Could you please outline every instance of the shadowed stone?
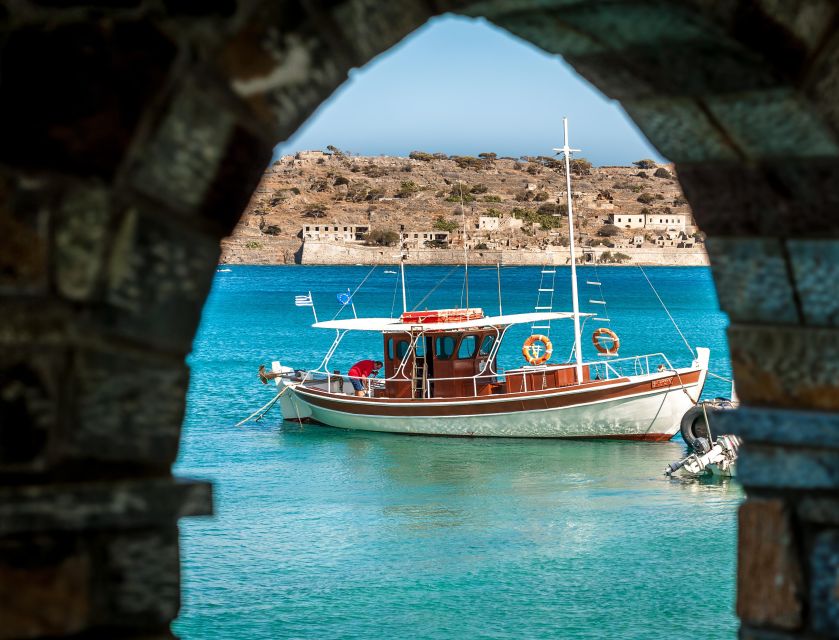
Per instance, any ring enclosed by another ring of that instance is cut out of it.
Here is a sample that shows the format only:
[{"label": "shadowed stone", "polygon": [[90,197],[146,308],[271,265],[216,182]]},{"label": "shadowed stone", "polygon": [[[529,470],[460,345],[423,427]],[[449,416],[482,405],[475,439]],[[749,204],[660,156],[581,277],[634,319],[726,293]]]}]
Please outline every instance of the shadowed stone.
[{"label": "shadowed stone", "polygon": [[187,214],[193,211],[202,202],[221,161],[234,124],[234,117],[230,110],[218,107],[221,97],[214,92],[201,88],[191,81],[181,87],[169,106],[161,124],[145,147],[139,160],[141,164],[133,171],[132,182],[139,190],[169,207]]},{"label": "shadowed stone", "polygon": [[129,356],[124,353],[109,351],[80,350],[75,353],[71,370],[74,428],[64,434],[63,455],[74,460],[90,458],[102,461],[128,462],[166,469],[176,459],[185,403],[184,396],[188,383],[188,369],[184,363]]},{"label": "shadowed stone", "polygon": [[745,404],[771,407],[812,409],[832,411],[839,409],[839,333],[834,329],[806,329],[798,327],[734,324],[728,330],[732,362],[738,394]]},{"label": "shadowed stone", "polygon": [[175,54],[174,44],[148,21],[116,22],[91,20],[67,24],[21,27],[6,37],[0,63],[0,162],[41,170],[52,169],[78,175],[114,176],[148,105],[160,93]]},{"label": "shadowed stone", "polygon": [[789,89],[771,89],[773,90],[748,93],[734,93],[707,99],[707,105],[717,120],[737,143],[739,149],[751,158],[795,156],[800,157],[816,157],[835,156],[839,151],[839,147],[831,130],[825,127],[806,101],[796,92]]},{"label": "shadowed stone", "polygon": [[210,483],[164,478],[118,480],[113,482],[87,482],[41,485],[25,485],[13,488],[0,488],[0,537],[33,532],[77,531],[99,529],[137,528],[170,523],[172,519],[186,516],[207,515],[212,512],[212,492]]},{"label": "shadowed stone", "polygon": [[99,624],[136,628],[155,628],[166,627],[177,615],[180,605],[180,566],[177,529],[173,526],[169,528],[112,535],[107,539],[103,569],[107,570],[112,582],[109,591],[102,595],[105,600],[104,607],[96,611]]},{"label": "shadowed stone", "polygon": [[791,520],[782,500],[763,500],[751,498],[740,507],[738,537],[737,612],[745,624],[770,625],[784,629],[796,629],[802,625],[802,577],[797,555]]},{"label": "shadowed stone", "polygon": [[186,230],[175,221],[164,221],[157,217],[142,214],[138,209],[129,209],[120,217],[110,253],[105,298],[114,309],[111,324],[115,330],[144,342],[153,341],[161,348],[184,353],[189,349],[200,314],[200,304],[209,290],[220,250],[217,240],[213,237]]},{"label": "shadowed stone", "polygon": [[562,12],[532,11],[505,15],[494,20],[497,25],[551,53],[567,56],[585,56],[604,52],[606,47],[593,36],[571,28],[561,22]]},{"label": "shadowed stone", "polygon": [[48,281],[48,270],[49,240],[48,236],[49,216],[46,206],[41,200],[45,194],[37,192],[45,183],[35,180],[29,180],[30,185],[23,185],[20,177],[11,172],[0,171],[0,237],[3,241],[3,247],[0,251],[0,292],[29,294],[45,292]]},{"label": "shadowed stone", "polygon": [[811,585],[810,590],[810,601],[812,624],[814,630],[820,633],[829,634],[833,637],[839,634],[839,531],[826,531],[817,535],[810,558]]},{"label": "shadowed stone", "polygon": [[428,3],[420,0],[403,0],[398,3],[382,3],[376,0],[351,0],[342,3],[333,9],[332,14],[335,24],[339,27],[348,46],[355,50],[357,57],[361,64],[396,44],[432,16]]},{"label": "shadowed stone", "polygon": [[797,324],[798,315],[781,242],[774,238],[733,238],[709,237],[706,241],[711,263],[720,306],[730,317],[733,322],[765,322]]},{"label": "shadowed stone", "polygon": [[109,197],[104,188],[93,188],[72,190],[65,197],[55,218],[54,246],[52,253],[54,257],[54,276],[59,292],[68,299],[77,301],[93,298],[96,293],[100,293],[104,268],[104,259],[108,245],[110,224]]},{"label": "shadowed stone", "polygon": [[34,361],[29,358],[29,351],[22,349],[0,348],[0,472],[30,472],[44,469],[48,466],[51,446],[55,436],[62,399],[60,388],[60,376],[56,374],[56,369],[64,364],[64,359],[48,348],[41,351],[44,358]]},{"label": "shadowed stone", "polygon": [[788,240],[787,246],[795,282],[795,288],[799,299],[806,324],[820,326],[839,326],[839,243],[835,240]]},{"label": "shadowed stone", "polygon": [[654,99],[643,100],[625,100],[622,105],[645,134],[664,156],[677,163],[686,162],[699,162],[712,160],[735,161],[738,157],[738,151],[700,105],[698,101],[687,99]]},{"label": "shadowed stone", "polygon": [[806,490],[839,490],[839,451],[814,448],[783,448],[766,444],[751,443],[747,441],[741,448],[737,469],[738,477],[746,488],[768,488]]},{"label": "shadowed stone", "polygon": [[785,444],[803,446],[817,444],[821,447],[839,449],[839,414],[831,412],[797,411],[774,409],[763,409],[741,405],[737,410],[712,412],[708,414],[712,433],[737,435],[750,443],[762,443]]},{"label": "shadowed stone", "polygon": [[37,536],[24,539],[0,539],[0,640],[67,635],[83,631],[89,624],[93,606],[91,590],[92,582],[91,560],[89,554],[74,543],[42,536]]}]

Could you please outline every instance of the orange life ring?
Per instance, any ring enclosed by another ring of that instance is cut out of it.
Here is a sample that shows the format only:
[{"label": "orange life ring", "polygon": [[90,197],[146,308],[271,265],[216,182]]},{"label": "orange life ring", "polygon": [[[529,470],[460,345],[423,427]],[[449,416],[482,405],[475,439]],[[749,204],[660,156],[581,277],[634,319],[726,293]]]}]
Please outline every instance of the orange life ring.
[{"label": "orange life ring", "polygon": [[[617,355],[620,345],[620,340],[615,332],[607,328],[599,328],[593,332],[592,339],[593,343],[598,352],[607,355]],[[598,338],[605,337],[609,339],[612,343],[610,347],[605,346]]]},{"label": "orange life ring", "polygon": [[[525,359],[530,365],[540,365],[548,361],[552,355],[553,348],[550,340],[547,336],[536,334],[530,336],[523,345],[522,352]],[[541,342],[544,347],[544,352],[539,356],[533,354],[533,345],[537,342]]]}]

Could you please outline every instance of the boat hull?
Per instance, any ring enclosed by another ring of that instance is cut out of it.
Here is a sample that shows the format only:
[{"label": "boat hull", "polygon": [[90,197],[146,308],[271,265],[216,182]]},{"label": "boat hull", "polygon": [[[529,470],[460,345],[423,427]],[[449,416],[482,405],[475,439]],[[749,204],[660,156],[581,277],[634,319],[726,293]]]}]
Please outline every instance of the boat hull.
[{"label": "boat hull", "polygon": [[658,441],[668,441],[678,431],[681,418],[699,397],[705,378],[705,369],[681,370],[678,375],[624,379],[613,383],[588,385],[584,388],[483,399],[440,401],[406,401],[398,402],[342,397],[317,390],[290,387],[281,400],[282,413],[287,419],[310,420],[337,428],[420,435],[475,437],[553,438],[601,438]]}]

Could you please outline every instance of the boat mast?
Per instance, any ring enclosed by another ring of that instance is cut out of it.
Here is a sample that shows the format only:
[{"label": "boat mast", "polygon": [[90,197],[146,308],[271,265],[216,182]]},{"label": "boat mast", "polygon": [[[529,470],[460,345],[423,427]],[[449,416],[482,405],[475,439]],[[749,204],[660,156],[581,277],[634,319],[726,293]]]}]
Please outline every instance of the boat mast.
[{"label": "boat mast", "polygon": [[566,177],[567,207],[569,226],[569,240],[571,271],[572,301],[574,332],[574,348],[576,364],[576,374],[577,382],[581,383],[583,379],[583,365],[581,347],[581,336],[577,278],[576,271],[575,244],[571,186],[570,157],[571,153],[579,151],[579,149],[570,149],[568,142],[568,123],[567,118],[563,118],[564,136],[564,146],[553,150],[564,154]]},{"label": "boat mast", "polygon": [[468,264],[467,232],[466,213],[463,192],[463,185],[462,181],[459,181],[460,196],[461,202],[463,240],[464,254],[464,268],[465,308],[469,310],[469,287]]},{"label": "boat mast", "polygon": [[400,266],[402,297],[403,314],[407,312],[406,293],[405,278],[404,263],[407,257],[407,254],[405,249],[404,232],[404,226],[400,226]]}]

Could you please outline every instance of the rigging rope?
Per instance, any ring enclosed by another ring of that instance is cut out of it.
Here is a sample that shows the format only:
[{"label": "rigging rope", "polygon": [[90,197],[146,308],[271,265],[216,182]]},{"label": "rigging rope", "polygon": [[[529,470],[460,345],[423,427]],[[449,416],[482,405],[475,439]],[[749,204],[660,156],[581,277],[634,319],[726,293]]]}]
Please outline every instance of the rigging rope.
[{"label": "rigging rope", "polygon": [[639,269],[644,276],[650,287],[670,319],[679,334],[693,357],[696,358],[696,353],[689,343],[663,301],[643,269],[640,265],[637,265]]},{"label": "rigging rope", "polygon": [[452,275],[453,272],[459,268],[459,265],[455,265],[444,278],[437,283],[412,309],[412,311],[418,309],[428,298],[430,296]]},{"label": "rigging rope", "polygon": [[349,296],[347,303],[341,306],[331,320],[335,320],[346,307],[350,306],[351,302],[350,302],[356,293],[357,293],[377,267],[378,266],[374,265],[367,274],[358,286],[352,292]]}]

